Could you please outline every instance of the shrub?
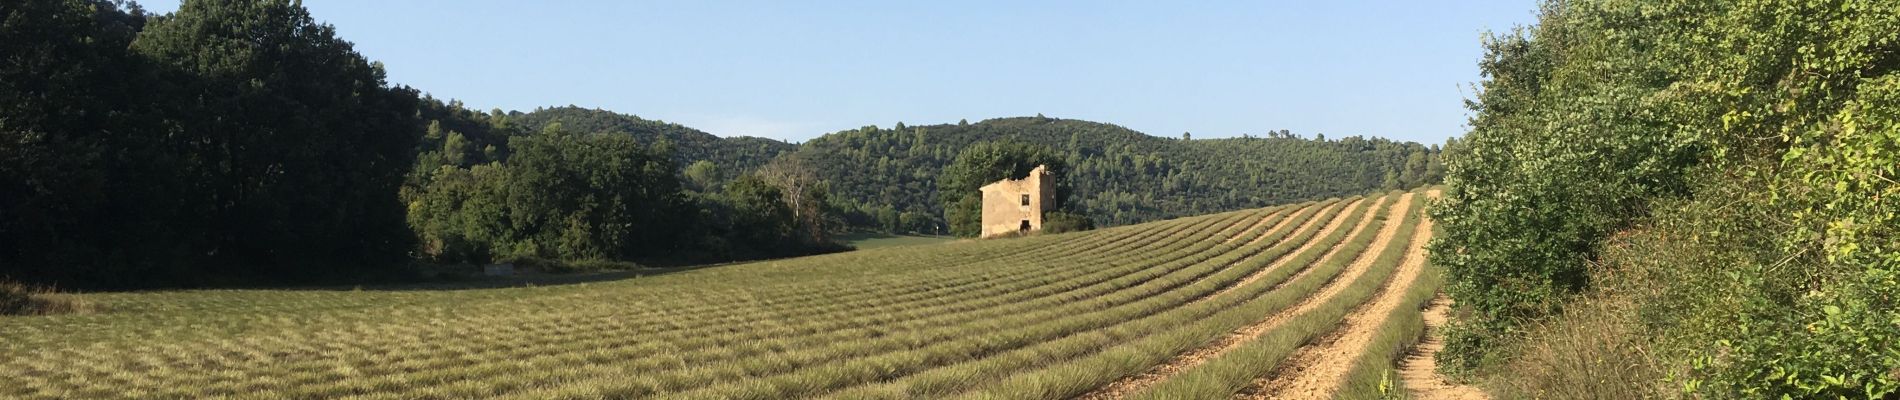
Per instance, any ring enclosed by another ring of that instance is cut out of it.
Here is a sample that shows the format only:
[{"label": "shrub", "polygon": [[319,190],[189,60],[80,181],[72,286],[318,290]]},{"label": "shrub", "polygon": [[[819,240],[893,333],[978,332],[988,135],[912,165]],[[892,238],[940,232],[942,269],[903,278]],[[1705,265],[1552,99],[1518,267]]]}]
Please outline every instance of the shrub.
[{"label": "shrub", "polygon": [[[1578,0],[1547,2],[1538,27],[1490,41],[1482,68],[1487,77],[1465,147],[1447,158],[1447,202],[1433,212],[1448,233],[1432,250],[1454,279],[1450,291],[1469,315],[1448,338],[1446,366],[1497,373],[1506,386],[1582,384],[1549,372],[1566,369],[1613,372],[1570,361],[1625,360],[1661,374],[1618,375],[1638,394],[1665,379],[1682,395],[1701,398],[1883,398],[1900,392],[1900,291],[1900,133],[1900,8],[1874,1],[1809,2],[1772,0],[1746,2]],[[1630,296],[1630,307],[1607,307],[1595,300],[1607,296]],[[1642,347],[1654,350],[1651,360],[1626,354]],[[1565,396],[1533,390],[1526,397]],[[1544,361],[1550,368],[1523,368]]]},{"label": "shrub", "polygon": [[0,280],[0,315],[47,315],[89,311],[91,307],[86,303],[65,295],[58,294],[49,289],[32,287],[12,281]]},{"label": "shrub", "polygon": [[1042,232],[1049,233],[1055,233],[1074,232],[1090,230],[1095,228],[1093,221],[1079,214],[1058,211],[1044,214],[1044,222]]}]

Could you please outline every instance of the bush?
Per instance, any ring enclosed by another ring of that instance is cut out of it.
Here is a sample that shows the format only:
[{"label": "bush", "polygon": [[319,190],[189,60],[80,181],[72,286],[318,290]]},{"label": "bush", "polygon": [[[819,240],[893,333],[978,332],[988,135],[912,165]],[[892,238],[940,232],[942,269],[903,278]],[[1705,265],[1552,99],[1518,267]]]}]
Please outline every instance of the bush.
[{"label": "bush", "polygon": [[501,262],[514,264],[517,269],[524,269],[556,274],[634,270],[644,268],[640,265],[631,262],[591,259],[579,260],[560,260],[526,256],[509,258]]},{"label": "bush", "polygon": [[1079,214],[1067,212],[1059,212],[1053,212],[1045,213],[1043,227],[1041,231],[1045,233],[1053,233],[1076,232],[1090,230],[1095,228],[1093,221]]},{"label": "bush", "polygon": [[51,289],[31,287],[12,281],[0,280],[0,315],[47,315],[89,311],[91,308],[88,304],[68,296],[55,293]]},{"label": "bush", "polygon": [[[1497,374],[1493,381],[1522,388],[1529,397],[1562,396],[1547,386],[1594,385],[1560,376],[1566,369],[1598,373],[1645,398],[1658,386],[1696,398],[1884,398],[1900,389],[1900,269],[1900,123],[1900,9],[1875,1],[1808,2],[1776,0],[1750,2],[1575,0],[1546,2],[1538,27],[1489,41],[1482,68],[1487,78],[1465,146],[1447,158],[1447,201],[1433,211],[1447,233],[1432,249],[1455,281],[1449,290],[1468,314],[1448,340],[1446,366]],[[1606,307],[1601,299],[1620,296],[1633,306]],[[1591,366],[1602,359],[1635,366]],[[1652,349],[1635,358],[1631,349]]]}]

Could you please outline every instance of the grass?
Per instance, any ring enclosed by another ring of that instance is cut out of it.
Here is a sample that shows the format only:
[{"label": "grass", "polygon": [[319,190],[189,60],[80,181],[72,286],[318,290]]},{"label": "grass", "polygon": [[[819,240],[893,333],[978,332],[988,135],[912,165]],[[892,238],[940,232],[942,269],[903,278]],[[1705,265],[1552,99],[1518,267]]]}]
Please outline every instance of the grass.
[{"label": "grass", "polygon": [[854,232],[839,236],[838,240],[857,249],[864,250],[902,246],[929,245],[955,242],[957,238],[950,236],[899,234],[893,234],[873,232]]},{"label": "grass", "polygon": [[[305,398],[769,398],[1064,397],[1079,394],[1151,366],[1310,296],[1359,253],[1391,252],[1367,247],[1371,234],[1352,229],[1361,219],[1382,218],[1374,200],[1327,201],[1216,214],[1092,231],[934,245],[865,246],[862,251],[638,275],[630,274],[518,287],[450,286],[276,290],[216,290],[73,294],[60,297],[100,306],[96,313],[0,317],[0,380],[0,398]],[[1341,228],[1319,235],[1330,222]]]}]

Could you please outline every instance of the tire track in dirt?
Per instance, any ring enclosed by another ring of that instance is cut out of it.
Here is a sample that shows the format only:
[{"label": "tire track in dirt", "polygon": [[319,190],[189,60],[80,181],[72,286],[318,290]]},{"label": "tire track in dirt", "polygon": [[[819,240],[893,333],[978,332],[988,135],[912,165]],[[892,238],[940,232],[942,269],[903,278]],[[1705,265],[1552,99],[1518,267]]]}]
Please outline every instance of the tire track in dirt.
[{"label": "tire track in dirt", "polygon": [[[1364,253],[1336,277],[1314,293],[1292,306],[1261,321],[1235,330],[1207,344],[1176,356],[1142,374],[1126,377],[1076,398],[1089,400],[1110,399],[1121,399],[1162,382],[1171,377],[1215,358],[1266,332],[1270,331],[1293,317],[1306,312],[1325,302],[1316,300],[1332,297],[1345,289],[1348,283],[1365,271],[1376,257],[1374,249],[1383,248],[1396,234],[1400,219],[1390,217],[1410,208],[1413,194],[1406,193],[1390,206],[1385,223]],[[1337,228],[1343,223],[1344,211],[1323,232],[1291,254],[1303,253],[1319,243],[1317,239]],[[1312,264],[1324,263],[1336,256],[1350,236],[1333,246]],[[1353,228],[1356,233],[1369,228],[1374,215],[1367,215]],[[1310,273],[1310,268],[1289,277],[1282,283],[1296,281]],[[1376,212],[1383,205],[1388,196],[1379,199],[1368,212]],[[1280,267],[1280,263],[1275,263],[1262,271]]]},{"label": "tire track in dirt", "polygon": [[1386,282],[1376,298],[1354,309],[1329,333],[1303,346],[1263,377],[1256,380],[1235,397],[1250,399],[1296,398],[1330,398],[1379,331],[1383,321],[1398,307],[1404,306],[1407,292],[1423,271],[1426,252],[1424,246],[1431,237],[1432,221],[1422,220],[1415,228],[1413,239],[1406,247],[1405,255],[1390,281]]},{"label": "tire track in dirt", "polygon": [[1490,396],[1474,387],[1455,383],[1437,373],[1436,355],[1443,347],[1442,329],[1449,320],[1449,310],[1453,301],[1441,293],[1432,300],[1427,308],[1423,310],[1424,338],[1399,362],[1398,373],[1411,398],[1427,400],[1487,400]]}]

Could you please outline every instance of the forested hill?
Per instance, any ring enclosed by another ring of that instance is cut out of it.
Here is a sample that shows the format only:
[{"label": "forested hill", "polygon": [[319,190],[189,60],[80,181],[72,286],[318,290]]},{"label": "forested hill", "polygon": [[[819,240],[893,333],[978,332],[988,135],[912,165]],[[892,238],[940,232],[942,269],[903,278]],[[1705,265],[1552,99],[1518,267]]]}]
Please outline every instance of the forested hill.
[{"label": "forested hill", "polygon": [[509,113],[509,122],[525,132],[536,132],[555,122],[572,132],[629,134],[642,143],[670,143],[681,169],[701,160],[709,161],[727,178],[751,171],[781,155],[798,156],[829,184],[830,202],[841,223],[852,228],[901,232],[943,233],[945,223],[937,176],[967,147],[982,142],[1017,142],[1046,146],[1066,155],[1069,185],[1074,190],[1069,206],[1102,225],[1117,225],[1350,194],[1377,189],[1409,188],[1438,178],[1437,147],[1358,136],[1329,140],[1323,137],[1303,138],[1286,131],[1269,132],[1267,136],[1193,140],[1157,137],[1112,124],[1037,116],[918,126],[868,127],[831,133],[798,145],[756,137],[721,137],[685,126],[602,110],[568,106]]},{"label": "forested hill", "polygon": [[833,133],[804,143],[795,154],[808,160],[827,181],[849,224],[923,233],[942,225],[943,211],[938,196],[937,175],[966,147],[980,142],[1011,141],[1046,146],[1066,155],[1067,177],[1073,192],[1067,204],[1100,224],[1116,225],[1356,193],[1376,189],[1412,187],[1437,178],[1436,146],[1353,137],[1336,140],[1302,138],[1282,130],[1263,137],[1187,140],[1152,136],[1112,124],[1036,116],[921,126],[870,127]]},{"label": "forested hill", "polygon": [[747,136],[721,137],[679,124],[641,118],[637,116],[596,109],[589,109],[571,106],[538,109],[532,112],[510,112],[510,121],[530,132],[539,132],[551,123],[559,123],[568,131],[586,133],[614,132],[632,135],[640,143],[669,143],[673,149],[675,162],[682,167],[699,160],[711,161],[724,168],[741,171],[755,169],[780,154],[793,150],[796,145],[776,140]]}]

